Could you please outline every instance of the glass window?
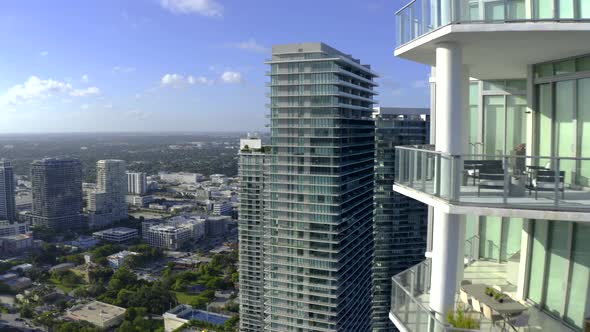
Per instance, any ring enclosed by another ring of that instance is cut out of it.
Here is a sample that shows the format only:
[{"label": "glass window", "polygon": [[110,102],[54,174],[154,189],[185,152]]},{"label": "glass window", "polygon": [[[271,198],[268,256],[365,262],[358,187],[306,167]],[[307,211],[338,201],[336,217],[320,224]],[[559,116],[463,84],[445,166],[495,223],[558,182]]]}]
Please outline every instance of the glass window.
[{"label": "glass window", "polygon": [[573,19],[574,17],[574,0],[559,0],[559,17],[562,18],[566,18]]},{"label": "glass window", "polygon": [[488,81],[484,81],[483,86],[484,91],[504,91],[506,87],[506,82],[503,80],[492,80]]},{"label": "glass window", "polygon": [[585,19],[590,19],[590,1],[580,0],[580,18]]},{"label": "glass window", "polygon": [[513,91],[525,91],[526,89],[526,84],[527,84],[526,80],[509,80],[507,81],[506,82],[506,90]]},{"label": "glass window", "polygon": [[525,96],[507,96],[506,121],[506,153],[509,154],[517,148],[521,144],[526,144],[527,132],[526,116],[527,104]]},{"label": "glass window", "polygon": [[475,82],[470,84],[470,89],[469,102],[470,106],[469,121],[469,133],[470,153],[476,154],[482,151],[478,151],[479,146],[474,144],[475,143],[479,142],[479,133],[480,129],[479,122],[480,124],[479,113],[480,94],[479,91],[479,82]]},{"label": "glass window", "polygon": [[523,0],[513,0],[508,2],[508,18],[506,19],[513,20],[520,20],[527,19],[526,14],[525,1]]},{"label": "glass window", "polygon": [[501,245],[502,251],[502,255],[501,259],[504,261],[509,259],[516,254],[520,252],[521,246],[522,231],[523,223],[523,219],[519,218],[509,218],[503,222],[504,224],[502,228],[502,241]]},{"label": "glass window", "polygon": [[542,302],[543,290],[543,279],[545,271],[545,266],[546,262],[545,259],[547,247],[548,223],[546,220],[536,220],[534,223],[534,228],[532,244],[532,253],[530,265],[530,274],[528,296],[531,300],[539,304]]},{"label": "glass window", "polygon": [[538,86],[539,110],[539,133],[538,138],[539,156],[550,156],[552,151],[551,147],[552,129],[552,125],[551,84],[542,84]]},{"label": "glass window", "polygon": [[[590,56],[585,57],[576,59],[576,70],[579,71],[590,71]],[[588,2],[588,3],[590,7],[590,2]]]},{"label": "glass window", "polygon": [[485,17],[486,21],[493,21],[504,20],[504,10],[505,10],[503,1],[488,1],[490,2],[485,2],[484,7],[485,5]]},{"label": "glass window", "polygon": [[[556,155],[563,157],[575,157],[575,138],[574,113],[575,93],[574,89],[575,85],[575,81],[570,80],[566,81],[561,81],[556,83],[556,108],[555,117]],[[565,183],[572,183],[572,178],[575,171],[575,160],[560,160],[560,170],[565,172]]]},{"label": "glass window", "polygon": [[484,135],[485,154],[503,154],[504,152],[505,118],[505,113],[504,96],[484,96]]},{"label": "glass window", "polygon": [[553,19],[554,17],[553,13],[554,11],[554,0],[535,0],[535,18],[538,19]]},{"label": "glass window", "polygon": [[573,243],[571,259],[571,275],[569,287],[570,291],[565,318],[568,322],[576,326],[581,330],[585,316],[585,310],[589,301],[587,297],[590,277],[590,240],[590,225],[580,223],[576,223],[573,238]]},{"label": "glass window", "polygon": [[553,66],[552,62],[547,64],[542,64],[535,66],[535,77],[537,78],[553,76]]},{"label": "glass window", "polygon": [[547,281],[544,307],[555,315],[562,315],[563,311],[564,295],[567,291],[566,282],[564,282],[564,273],[569,269],[569,250],[568,246],[569,228],[569,223],[565,222],[551,222],[551,231],[549,234],[550,247],[548,257]]},{"label": "glass window", "polygon": [[[585,158],[590,158],[590,78],[585,79],[578,80],[578,141],[580,145],[578,151],[580,151],[580,157]],[[582,186],[590,187],[590,161],[581,161],[580,165],[580,169],[577,183]]]},{"label": "glass window", "polygon": [[500,255],[502,228],[502,219],[503,218],[499,217],[488,216],[483,218],[481,225],[480,232],[480,256],[484,258],[496,260],[500,260]]},{"label": "glass window", "polygon": [[555,75],[574,73],[576,69],[575,66],[575,60],[568,60],[566,61],[559,62],[554,65],[555,73]]}]

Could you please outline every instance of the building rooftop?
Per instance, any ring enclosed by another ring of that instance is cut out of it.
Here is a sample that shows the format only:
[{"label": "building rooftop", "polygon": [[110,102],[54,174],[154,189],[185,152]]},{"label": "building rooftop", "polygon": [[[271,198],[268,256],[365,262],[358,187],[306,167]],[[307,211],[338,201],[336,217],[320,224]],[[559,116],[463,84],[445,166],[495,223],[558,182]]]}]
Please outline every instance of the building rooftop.
[{"label": "building rooftop", "polygon": [[121,234],[121,235],[130,233],[135,232],[137,232],[137,229],[125,227],[115,227],[117,228],[112,228],[96,232],[93,234],[102,234],[106,233],[115,234]]},{"label": "building rooftop", "polygon": [[84,304],[75,306],[69,309],[66,316],[71,319],[87,321],[98,326],[102,326],[103,322],[111,320],[125,314],[126,310],[127,309],[98,301],[95,301]]}]

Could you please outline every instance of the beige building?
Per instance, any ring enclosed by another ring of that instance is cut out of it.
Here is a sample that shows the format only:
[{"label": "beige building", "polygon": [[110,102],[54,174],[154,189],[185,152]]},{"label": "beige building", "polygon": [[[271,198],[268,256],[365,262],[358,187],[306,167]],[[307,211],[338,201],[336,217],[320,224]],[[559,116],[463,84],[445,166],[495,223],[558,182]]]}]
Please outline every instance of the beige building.
[{"label": "beige building", "polygon": [[93,324],[101,328],[111,328],[120,324],[121,324],[124,319],[126,309],[120,307],[97,301],[87,303],[75,306],[67,310],[66,317],[69,319],[79,321],[85,321]]}]

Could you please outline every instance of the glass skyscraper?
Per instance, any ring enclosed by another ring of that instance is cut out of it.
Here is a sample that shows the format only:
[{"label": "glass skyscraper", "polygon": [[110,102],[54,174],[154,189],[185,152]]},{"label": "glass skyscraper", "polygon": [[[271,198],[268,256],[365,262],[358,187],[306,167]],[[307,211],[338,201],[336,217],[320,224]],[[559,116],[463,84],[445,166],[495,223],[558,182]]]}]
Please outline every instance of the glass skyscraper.
[{"label": "glass skyscraper", "polygon": [[402,145],[422,145],[429,142],[430,128],[429,110],[420,108],[400,108],[378,107],[374,111],[375,123],[375,186],[373,234],[374,247],[373,266],[373,331],[385,332],[394,331],[394,327],[388,316],[391,298],[391,276],[399,273],[424,260],[427,236],[427,216],[428,210],[425,204],[392,191],[395,174],[395,146]]},{"label": "glass skyscraper", "polygon": [[269,156],[268,193],[264,230],[264,269],[265,331],[369,331],[371,324],[371,270],[373,246],[372,233],[373,206],[374,126],[372,111],[376,73],[356,59],[322,43],[306,43],[274,46],[270,66],[271,151]]},{"label": "glass skyscraper", "polygon": [[17,216],[15,198],[15,191],[16,181],[14,175],[13,167],[10,161],[0,159],[0,220],[7,220],[13,222],[17,220]]}]

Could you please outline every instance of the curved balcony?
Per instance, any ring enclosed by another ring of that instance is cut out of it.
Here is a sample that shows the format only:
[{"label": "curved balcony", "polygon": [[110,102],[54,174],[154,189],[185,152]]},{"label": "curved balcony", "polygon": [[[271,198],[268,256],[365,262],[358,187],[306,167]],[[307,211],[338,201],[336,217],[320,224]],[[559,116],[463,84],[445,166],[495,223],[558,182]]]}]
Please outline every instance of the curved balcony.
[{"label": "curved balcony", "polygon": [[590,174],[590,158],[528,156],[524,155],[451,155],[433,150],[433,147],[400,147],[396,148],[396,173],[394,190],[429,205],[443,207],[448,213],[469,214],[559,220],[572,220],[585,221],[590,220],[590,190],[587,178]]},{"label": "curved balcony", "polygon": [[397,36],[396,47],[403,45],[427,33],[449,24],[474,23],[513,23],[549,21],[570,22],[590,21],[590,4],[585,0],[492,0],[413,0],[396,12]]}]

